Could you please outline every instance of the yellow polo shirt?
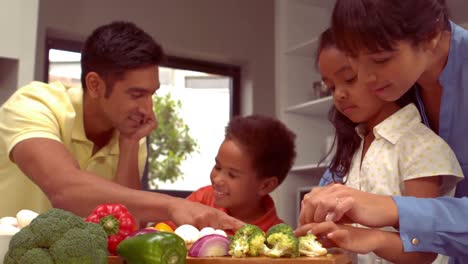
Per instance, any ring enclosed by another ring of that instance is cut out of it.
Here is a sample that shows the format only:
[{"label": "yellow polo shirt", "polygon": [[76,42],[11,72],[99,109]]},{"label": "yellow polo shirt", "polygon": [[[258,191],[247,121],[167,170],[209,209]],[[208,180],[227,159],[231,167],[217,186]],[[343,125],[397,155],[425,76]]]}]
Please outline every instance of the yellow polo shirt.
[{"label": "yellow polo shirt", "polygon": [[[16,144],[24,140],[32,138],[47,138],[61,142],[65,147],[78,162],[81,169],[94,173],[112,181],[116,172],[119,157],[118,132],[114,133],[109,143],[92,156],[93,142],[87,139],[84,131],[82,102],[83,94],[81,87],[69,88],[58,82],[49,84],[38,82],[32,82],[16,91],[0,108],[0,217],[7,216],[15,216],[20,209],[28,209],[38,212],[43,212],[50,208],[51,204],[43,192],[26,176],[20,170],[9,158],[9,154]],[[144,138],[140,141],[139,156],[139,164],[140,178],[143,172],[147,152]],[[51,172],[50,181],[54,181],[54,176]],[[45,155],[54,155],[45,151]]]}]

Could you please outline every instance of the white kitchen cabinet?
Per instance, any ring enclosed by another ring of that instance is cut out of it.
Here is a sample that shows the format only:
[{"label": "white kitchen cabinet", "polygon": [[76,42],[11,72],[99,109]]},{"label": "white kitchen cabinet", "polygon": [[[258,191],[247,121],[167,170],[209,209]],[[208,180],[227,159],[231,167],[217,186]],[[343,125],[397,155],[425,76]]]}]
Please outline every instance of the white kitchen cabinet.
[{"label": "white kitchen cabinet", "polygon": [[318,98],[314,97],[313,82],[321,79],[314,65],[319,34],[329,25],[331,10],[334,0],[276,0],[276,14],[275,19],[276,45],[275,49],[276,63],[276,106],[277,116],[291,129],[296,133],[297,158],[293,168],[283,184],[273,194],[280,217],[289,224],[295,226],[297,219],[297,193],[300,188],[317,185],[318,181],[323,173],[325,164],[318,168],[317,165],[326,152],[326,138],[334,133],[332,126],[328,120],[328,112],[332,104],[332,97]]}]

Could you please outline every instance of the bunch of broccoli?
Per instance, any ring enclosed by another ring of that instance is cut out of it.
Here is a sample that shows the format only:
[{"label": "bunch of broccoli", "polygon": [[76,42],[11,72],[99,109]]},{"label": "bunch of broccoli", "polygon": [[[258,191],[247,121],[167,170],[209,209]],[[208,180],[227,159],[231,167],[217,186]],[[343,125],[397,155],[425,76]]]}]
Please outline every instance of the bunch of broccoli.
[{"label": "bunch of broccoli", "polygon": [[30,225],[23,228],[11,238],[9,249],[4,259],[4,264],[31,264],[35,263],[52,264],[106,264],[108,252],[107,249],[107,234],[100,225],[86,222],[81,218],[69,212],[59,209],[54,208],[40,215],[32,221]]},{"label": "bunch of broccoli", "polygon": [[283,223],[271,227],[266,234],[259,228],[255,225],[247,224],[239,229],[232,238],[229,250],[229,254],[234,257],[243,257],[264,255],[277,258],[280,257],[298,257],[299,255],[314,256],[320,256],[326,254],[327,250],[317,241],[315,236],[311,234],[302,237],[296,238],[292,227]]}]

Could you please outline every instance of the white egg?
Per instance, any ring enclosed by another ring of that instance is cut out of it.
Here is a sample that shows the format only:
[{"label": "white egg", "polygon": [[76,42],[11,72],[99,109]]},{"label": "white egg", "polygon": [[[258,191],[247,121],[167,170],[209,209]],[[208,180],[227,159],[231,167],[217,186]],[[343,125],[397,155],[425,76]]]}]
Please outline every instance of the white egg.
[{"label": "white egg", "polygon": [[204,236],[213,234],[215,233],[215,229],[211,227],[206,227],[200,230],[200,234],[199,236],[200,238]]},{"label": "white egg", "polygon": [[197,240],[198,240],[200,232],[197,228],[191,225],[185,224],[180,226],[173,232],[178,235],[188,244],[193,243]]},{"label": "white egg", "polygon": [[215,234],[221,235],[225,237],[227,237],[227,235],[225,231],[220,229],[216,229],[214,233]]},{"label": "white egg", "polygon": [[13,235],[17,233],[20,229],[14,226],[7,224],[0,224],[0,235]]},{"label": "white egg", "polygon": [[31,221],[38,216],[38,213],[35,212],[30,210],[24,209],[20,211],[19,211],[16,216],[18,223],[18,227],[21,228],[22,228],[30,224]]},{"label": "white egg", "polygon": [[17,227],[18,226],[18,222],[16,217],[12,217],[8,216],[9,217],[4,217],[0,219],[0,224],[6,224]]}]

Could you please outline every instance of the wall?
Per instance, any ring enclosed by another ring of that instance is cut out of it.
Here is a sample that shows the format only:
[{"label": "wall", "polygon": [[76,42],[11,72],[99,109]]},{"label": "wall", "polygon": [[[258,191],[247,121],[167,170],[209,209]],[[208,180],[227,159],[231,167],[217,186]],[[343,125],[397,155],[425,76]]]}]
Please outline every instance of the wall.
[{"label": "wall", "polygon": [[39,5],[38,0],[0,0],[0,32],[2,32],[2,39],[0,43],[0,104],[4,102],[17,88],[19,86],[26,84],[34,79],[35,53],[35,47],[37,31],[38,7]]},{"label": "wall", "polygon": [[75,1],[49,0],[40,2],[39,24],[38,33],[36,78],[42,79],[44,75],[43,63],[44,57],[46,30],[57,36],[83,40],[97,26],[116,20],[126,20],[134,22],[153,36],[169,54],[239,65],[243,68],[242,77],[243,95],[241,108],[243,113],[258,113],[270,115],[275,115],[274,91],[274,1],[268,0],[219,0],[143,0],[139,1],[123,0],[85,0]]}]

